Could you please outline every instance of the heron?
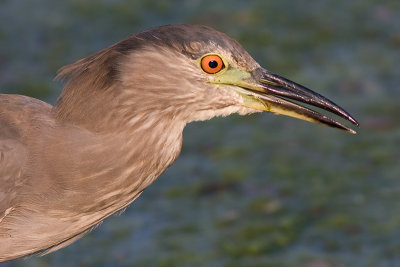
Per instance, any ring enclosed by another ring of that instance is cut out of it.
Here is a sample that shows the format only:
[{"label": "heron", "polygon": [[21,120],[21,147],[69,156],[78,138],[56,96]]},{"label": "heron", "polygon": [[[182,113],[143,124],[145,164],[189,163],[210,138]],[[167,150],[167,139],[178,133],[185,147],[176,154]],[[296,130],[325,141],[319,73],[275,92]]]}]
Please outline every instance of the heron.
[{"label": "heron", "polygon": [[[33,254],[46,254],[66,246],[84,235],[109,216],[124,209],[131,203],[158,177],[174,162],[181,150],[183,128],[190,122],[207,120],[217,116],[225,116],[235,113],[242,115],[265,111],[289,116],[355,133],[353,129],[323,113],[333,114],[357,126],[358,122],[345,110],[323,96],[305,87],[262,68],[239,43],[225,34],[206,26],[196,25],[167,25],[150,29],[131,36],[92,55],[62,68],[55,78],[63,81],[65,85],[54,106],[31,97],[13,94],[0,94],[0,261],[6,261]],[[315,108],[325,109],[319,113]]]}]

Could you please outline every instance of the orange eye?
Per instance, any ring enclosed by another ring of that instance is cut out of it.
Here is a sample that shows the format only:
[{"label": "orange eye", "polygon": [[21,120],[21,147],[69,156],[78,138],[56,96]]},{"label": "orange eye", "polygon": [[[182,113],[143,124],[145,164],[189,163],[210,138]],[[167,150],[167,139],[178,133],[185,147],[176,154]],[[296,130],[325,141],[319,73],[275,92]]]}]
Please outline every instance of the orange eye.
[{"label": "orange eye", "polygon": [[221,58],[217,55],[205,55],[201,60],[201,66],[204,71],[209,74],[214,74],[220,71],[224,68],[224,64]]}]

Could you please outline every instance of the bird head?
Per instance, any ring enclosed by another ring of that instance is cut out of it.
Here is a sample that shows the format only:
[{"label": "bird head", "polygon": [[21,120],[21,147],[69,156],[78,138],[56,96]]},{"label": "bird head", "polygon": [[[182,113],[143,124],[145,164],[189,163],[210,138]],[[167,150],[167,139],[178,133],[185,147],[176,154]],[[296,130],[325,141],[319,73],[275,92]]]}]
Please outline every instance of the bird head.
[{"label": "bird head", "polygon": [[[238,42],[224,34],[208,27],[193,25],[169,25],[148,30],[132,36],[90,57],[62,69],[59,75],[68,78],[70,84],[64,91],[72,90],[72,80],[75,87],[92,82],[92,86],[85,86],[94,90],[113,91],[113,97],[109,99],[109,103],[114,103],[131,115],[133,121],[139,112],[166,114],[170,117],[177,118],[186,122],[209,119],[216,116],[225,116],[233,113],[246,114],[263,111],[267,111],[292,117],[341,129],[354,134],[354,130],[312,109],[308,106],[320,108],[337,115],[358,126],[357,121],[346,111],[323,96],[307,88],[262,68],[245,50]],[[63,92],[65,97],[69,94]]]}]

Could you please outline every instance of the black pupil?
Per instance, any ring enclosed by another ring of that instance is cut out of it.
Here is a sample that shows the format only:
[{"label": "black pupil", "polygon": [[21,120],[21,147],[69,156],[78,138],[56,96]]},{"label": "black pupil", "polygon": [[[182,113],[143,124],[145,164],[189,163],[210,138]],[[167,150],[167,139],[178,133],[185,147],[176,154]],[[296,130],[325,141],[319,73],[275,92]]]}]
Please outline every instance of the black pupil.
[{"label": "black pupil", "polygon": [[208,65],[209,65],[209,67],[214,69],[215,68],[218,66],[218,62],[214,60],[211,60]]}]

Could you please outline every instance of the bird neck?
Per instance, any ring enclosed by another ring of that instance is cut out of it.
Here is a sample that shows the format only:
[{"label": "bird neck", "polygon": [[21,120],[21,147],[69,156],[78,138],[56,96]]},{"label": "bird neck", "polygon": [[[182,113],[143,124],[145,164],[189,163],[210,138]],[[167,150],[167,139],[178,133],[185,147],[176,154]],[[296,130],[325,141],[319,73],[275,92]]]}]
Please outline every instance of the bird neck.
[{"label": "bird neck", "polygon": [[[129,125],[126,125],[125,129],[113,135],[108,135],[104,137],[104,142],[113,147],[110,152],[113,154],[113,160],[106,169],[110,169],[115,174],[111,181],[108,177],[96,179],[105,182],[102,187],[105,192],[100,194],[102,196],[107,195],[106,192],[111,192],[124,188],[124,190],[114,202],[115,205],[120,205],[122,197],[129,201],[148,186],[168,167],[173,163],[180,153],[182,142],[182,132],[185,124],[166,117],[158,116],[144,115],[141,117],[137,116],[131,120]],[[107,205],[113,204],[113,199],[108,199]]]},{"label": "bird neck", "polygon": [[[182,132],[185,124],[181,122],[172,120],[168,117],[158,116],[156,120],[151,114],[138,116],[123,128],[118,128],[106,133],[96,133],[80,127],[64,123],[55,129],[58,134],[51,134],[44,144],[37,144],[37,151],[43,151],[43,147],[47,148],[45,153],[40,153],[41,156],[35,164],[35,169],[40,177],[47,177],[48,184],[62,184],[65,191],[57,193],[57,197],[48,197],[57,200],[61,210],[65,207],[65,202],[68,197],[68,209],[83,213],[92,214],[102,210],[109,210],[115,212],[128,204],[142,191],[148,186],[176,159],[180,152],[182,141]],[[42,162],[51,162],[51,168],[47,169],[42,166]],[[42,195],[55,193],[54,192],[36,192]]]},{"label": "bird neck", "polygon": [[100,90],[93,90],[87,87],[86,87],[84,83],[71,89],[70,86],[66,86],[53,109],[57,121],[67,124],[78,126],[94,132],[106,132],[113,129],[118,122],[118,117],[116,113],[117,100],[116,92],[118,89],[115,85],[110,87],[104,88]]},{"label": "bird neck", "polygon": [[121,85],[117,76],[116,66],[121,54],[113,49],[105,49],[87,57],[62,68],[55,79],[67,81],[53,110],[57,120],[61,122],[80,126],[91,131],[100,132],[104,132],[115,127],[119,120],[117,113],[120,99]]}]

